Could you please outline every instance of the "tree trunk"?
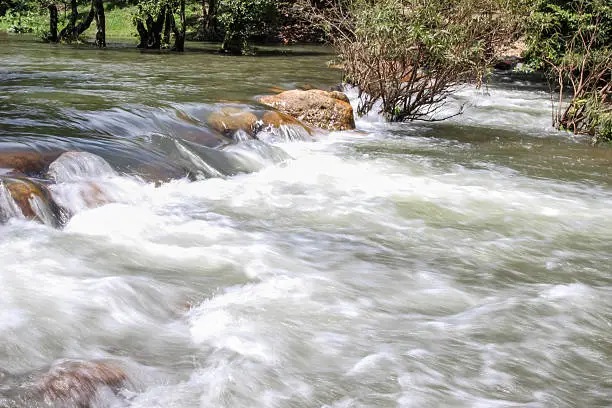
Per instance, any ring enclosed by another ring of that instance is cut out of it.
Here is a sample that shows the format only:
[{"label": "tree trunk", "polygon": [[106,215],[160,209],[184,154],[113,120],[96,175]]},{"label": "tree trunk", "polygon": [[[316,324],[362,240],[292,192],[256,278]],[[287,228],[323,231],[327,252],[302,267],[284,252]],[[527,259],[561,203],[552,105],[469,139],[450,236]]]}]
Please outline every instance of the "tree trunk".
[{"label": "tree trunk", "polygon": [[48,39],[51,42],[58,42],[58,34],[57,30],[58,22],[58,11],[56,3],[51,3],[48,7],[49,13],[50,29],[50,33]]},{"label": "tree trunk", "polygon": [[136,23],[136,27],[140,38],[140,41],[137,47],[138,48],[147,48],[148,42],[148,34],[147,29],[146,29],[142,20],[138,19]]},{"label": "tree trunk", "polygon": [[93,0],[93,4],[95,9],[95,17],[97,29],[96,36],[96,40],[95,42],[97,46],[101,48],[106,47],[105,24],[105,14],[103,4],[103,0]]},{"label": "tree trunk", "polygon": [[212,37],[216,29],[216,20],[217,4],[217,0],[209,0],[208,3],[209,4],[206,19],[206,32],[209,37]]},{"label": "tree trunk", "polygon": [[173,30],[173,26],[174,20],[172,14],[172,12],[169,8],[166,12],[166,14],[164,26],[164,30],[163,41],[165,45],[169,45],[170,43],[170,37],[171,33]]},{"label": "tree trunk", "polygon": [[95,12],[94,4],[93,1],[89,12],[85,19],[78,24],[77,25],[74,30],[73,36],[73,40],[77,40],[79,36],[90,27],[96,13]]},{"label": "tree trunk", "polygon": [[74,29],[75,27],[78,16],[78,6],[76,0],[71,0],[71,13],[70,18],[66,26],[60,31],[59,36],[59,40],[69,39],[72,38]]},{"label": "tree trunk", "polygon": [[[167,18],[171,13],[167,6],[161,8],[159,15],[155,21],[151,15],[147,15],[146,20],[146,27],[142,20],[138,19],[136,22],[136,26],[140,39],[140,41],[137,47],[145,49],[160,49],[162,40],[162,29]],[[164,32],[164,37],[167,35]]]},{"label": "tree trunk", "polygon": [[186,29],[185,4],[185,0],[180,0],[180,9],[179,16],[181,25],[180,30],[176,28],[176,24],[173,24],[173,29],[175,36],[175,43],[173,49],[175,51],[184,52],[184,48]]},{"label": "tree trunk", "polygon": [[69,42],[76,41],[81,34],[89,28],[94,18],[95,14],[94,4],[93,1],[90,10],[84,20],[77,24],[76,23],[78,16],[78,12],[76,0],[71,0],[71,4],[72,12],[70,18],[70,20],[67,25],[59,34],[59,40],[61,40]]}]

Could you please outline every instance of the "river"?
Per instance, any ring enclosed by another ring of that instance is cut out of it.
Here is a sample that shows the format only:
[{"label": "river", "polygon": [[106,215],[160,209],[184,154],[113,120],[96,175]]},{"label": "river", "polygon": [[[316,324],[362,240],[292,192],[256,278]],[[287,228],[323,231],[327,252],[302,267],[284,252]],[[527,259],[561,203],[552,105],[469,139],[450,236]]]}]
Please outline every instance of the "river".
[{"label": "river", "polygon": [[[28,374],[65,360],[117,360],[129,375],[130,388],[97,397],[95,407],[334,407],[611,407],[612,391],[612,148],[592,148],[585,140],[551,130],[547,87],[531,77],[497,74],[487,90],[460,89],[450,106],[467,103],[466,114],[446,122],[431,124],[387,124],[374,114],[357,120],[357,131],[317,133],[312,141],[276,136],[265,143],[251,140],[227,146],[222,160],[188,142],[207,131],[205,116],[225,106],[262,110],[254,98],[272,87],[294,88],[305,83],[324,88],[340,82],[340,72],[325,67],[332,56],[322,48],[301,48],[244,58],[216,55],[203,45],[182,55],[142,53],[126,46],[103,50],[39,44],[28,39],[0,36],[0,149],[28,148],[43,152],[57,149],[93,152],[89,174],[68,174],[50,187],[56,200],[70,212],[60,227],[13,217],[0,226],[0,368],[10,380],[0,381],[0,407],[32,407],[41,404],[20,393]],[[143,176],[147,172],[170,174],[188,157],[194,167],[191,176],[160,183]],[[90,207],[79,193],[92,184],[107,198],[104,205]]]}]

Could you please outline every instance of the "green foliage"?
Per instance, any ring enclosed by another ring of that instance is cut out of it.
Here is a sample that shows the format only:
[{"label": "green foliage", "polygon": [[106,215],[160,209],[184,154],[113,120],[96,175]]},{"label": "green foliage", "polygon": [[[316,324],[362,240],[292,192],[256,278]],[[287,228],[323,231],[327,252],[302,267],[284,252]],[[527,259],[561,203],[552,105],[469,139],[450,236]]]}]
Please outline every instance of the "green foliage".
[{"label": "green foliage", "polygon": [[571,47],[575,36],[581,32],[585,35],[598,29],[592,47],[595,50],[608,47],[612,44],[612,3],[605,0],[538,0],[535,5],[528,21],[527,34],[527,44],[528,48],[527,59],[530,65],[537,69],[550,69],[549,63],[560,64],[563,59],[580,59],[584,53],[586,44],[577,43],[578,47]]},{"label": "green foliage", "polygon": [[360,90],[359,114],[365,114],[377,106],[389,121],[432,120],[437,119],[434,114],[444,105],[446,99],[457,85],[470,82],[480,85],[497,57],[497,53],[516,39],[521,23],[522,2],[518,0],[458,0],[451,2],[444,0],[330,0],[334,5],[331,12],[323,15],[320,19],[328,29],[341,54],[342,63],[345,69],[347,82],[358,86]]},{"label": "green foliage", "polygon": [[249,45],[248,41],[253,36],[264,29],[266,25],[274,19],[278,12],[278,7],[277,0],[221,0],[219,10],[218,21],[225,33],[222,48],[223,51],[231,53],[240,54],[251,53],[252,49]]},{"label": "green foliage", "polygon": [[33,33],[38,36],[42,37],[46,30],[48,23],[46,16],[34,11],[20,11],[8,10],[4,16],[0,18],[0,29],[5,29],[9,32],[18,34]]},{"label": "green foliage", "polygon": [[612,3],[604,0],[540,0],[536,4],[529,20],[527,35],[529,40],[527,58],[533,68],[546,70],[558,96],[553,113],[553,123],[557,128],[590,135],[595,141],[610,140],[612,135]]}]

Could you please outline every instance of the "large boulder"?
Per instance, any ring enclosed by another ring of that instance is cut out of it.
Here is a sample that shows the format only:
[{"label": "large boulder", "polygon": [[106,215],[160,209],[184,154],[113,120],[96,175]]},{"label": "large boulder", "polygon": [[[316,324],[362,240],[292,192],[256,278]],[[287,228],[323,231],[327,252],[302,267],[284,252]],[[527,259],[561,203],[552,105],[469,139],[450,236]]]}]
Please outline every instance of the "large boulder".
[{"label": "large boulder", "polygon": [[329,92],[315,89],[310,90],[293,90],[274,95],[263,96],[258,101],[262,103],[294,117],[310,126],[331,130],[347,130],[355,128],[353,109],[349,102],[348,98],[343,93],[335,91]]},{"label": "large boulder", "polygon": [[232,137],[239,131],[242,131],[251,137],[255,133],[258,120],[256,115],[250,112],[239,109],[238,108],[226,107],[217,112],[212,113],[208,118],[208,122],[211,127],[221,133],[225,136]]}]

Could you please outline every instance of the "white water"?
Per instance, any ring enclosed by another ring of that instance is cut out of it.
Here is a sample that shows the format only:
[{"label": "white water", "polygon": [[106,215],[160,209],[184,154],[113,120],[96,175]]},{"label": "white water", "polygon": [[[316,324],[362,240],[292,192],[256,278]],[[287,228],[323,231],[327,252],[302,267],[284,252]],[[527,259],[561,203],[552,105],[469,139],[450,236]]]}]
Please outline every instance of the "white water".
[{"label": "white water", "polygon": [[[383,124],[374,118],[358,121],[358,131],[317,135],[316,142],[279,142],[274,147],[249,141],[227,150],[236,166],[257,172],[195,181],[179,180],[156,187],[133,177],[117,175],[99,158],[54,167],[54,198],[73,215],[62,230],[16,218],[0,228],[0,354],[4,370],[24,374],[62,358],[114,358],[124,362],[134,386],[119,397],[105,396],[96,405],[120,407],[549,407],[608,406],[612,396],[610,338],[612,304],[611,267],[612,191],[609,184],[588,180],[547,177],[535,158],[527,165],[518,160],[550,135],[545,94],[497,88],[488,96],[466,90],[458,95],[474,106],[452,126],[474,124],[494,132],[519,130],[536,135],[528,140],[498,141],[513,144],[515,163],[493,147],[486,151],[477,141],[428,136],[428,126]],[[200,165],[204,174],[214,177],[217,170]]]}]

